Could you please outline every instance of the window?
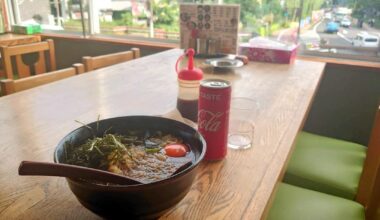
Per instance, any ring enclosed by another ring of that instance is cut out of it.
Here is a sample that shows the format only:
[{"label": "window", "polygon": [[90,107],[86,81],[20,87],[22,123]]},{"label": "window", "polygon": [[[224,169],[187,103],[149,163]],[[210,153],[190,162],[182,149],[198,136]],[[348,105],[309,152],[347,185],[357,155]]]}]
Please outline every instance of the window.
[{"label": "window", "polygon": [[179,25],[178,27],[179,11],[178,2],[169,0],[151,1],[124,1],[104,0],[102,1],[92,1],[94,14],[93,18],[95,25],[92,33],[97,34],[123,36],[127,35],[134,38],[138,37],[173,40],[178,42],[179,36]]},{"label": "window", "polygon": [[299,44],[299,54],[315,56],[341,57],[351,59],[363,59],[373,61],[380,61],[380,46],[376,39],[370,38],[363,39],[360,35],[380,36],[380,0],[5,0],[13,3],[13,9],[16,23],[25,22],[39,22],[45,31],[57,31],[75,33],[86,35],[104,35],[116,37],[175,42],[179,42],[179,3],[188,2],[210,4],[208,3],[240,4],[240,21],[239,42],[246,42],[250,39],[260,36],[284,42]]},{"label": "window", "polygon": [[365,42],[376,42],[379,40],[376,38],[369,38],[365,39]]},{"label": "window", "polygon": [[87,0],[14,0],[8,0],[12,8],[14,24],[40,24],[43,31],[47,32],[52,31],[71,33],[84,33],[84,30],[88,29],[88,10],[84,6],[82,11],[81,8],[81,3],[86,6]]}]

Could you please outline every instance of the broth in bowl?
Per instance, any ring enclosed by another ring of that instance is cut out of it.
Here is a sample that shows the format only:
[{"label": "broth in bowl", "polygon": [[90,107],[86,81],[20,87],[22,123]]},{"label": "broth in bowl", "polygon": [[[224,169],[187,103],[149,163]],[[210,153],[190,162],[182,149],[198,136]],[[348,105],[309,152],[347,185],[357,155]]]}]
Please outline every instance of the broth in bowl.
[{"label": "broth in bowl", "polygon": [[149,131],[140,132],[136,131],[126,131],[127,135],[111,134],[105,134],[101,137],[94,137],[89,139],[83,144],[79,146],[75,146],[69,143],[65,144],[65,161],[69,164],[82,166],[104,170],[129,177],[143,183],[149,183],[161,180],[169,177],[174,174],[177,170],[192,161],[194,157],[188,145],[182,139],[171,134],[166,134],[160,131],[151,132]]}]

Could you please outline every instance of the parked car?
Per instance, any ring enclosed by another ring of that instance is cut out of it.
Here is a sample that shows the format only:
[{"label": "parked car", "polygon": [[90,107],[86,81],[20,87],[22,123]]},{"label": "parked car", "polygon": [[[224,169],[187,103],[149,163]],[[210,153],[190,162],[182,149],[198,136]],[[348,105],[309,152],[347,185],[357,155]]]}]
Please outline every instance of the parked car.
[{"label": "parked car", "polygon": [[327,33],[337,33],[339,30],[339,24],[335,22],[331,22],[333,21],[329,22],[326,24],[325,31]]},{"label": "parked car", "polygon": [[353,39],[352,44],[353,46],[362,47],[375,47],[375,48],[379,46],[379,37],[374,35],[371,35],[367,33],[360,33]]},{"label": "parked car", "polygon": [[343,19],[340,23],[341,26],[346,27],[347,27],[347,28],[351,26],[351,22],[348,18],[344,18],[346,19]]}]

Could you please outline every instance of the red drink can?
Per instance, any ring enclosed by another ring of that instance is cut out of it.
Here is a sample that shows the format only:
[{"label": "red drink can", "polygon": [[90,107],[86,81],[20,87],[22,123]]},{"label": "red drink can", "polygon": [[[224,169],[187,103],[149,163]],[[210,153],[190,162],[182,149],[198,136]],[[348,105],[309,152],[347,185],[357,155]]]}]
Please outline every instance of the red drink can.
[{"label": "red drink can", "polygon": [[198,117],[198,129],[199,131],[205,139],[207,144],[207,149],[205,157],[206,160],[220,160],[226,157],[227,151],[227,145],[229,122],[229,116],[231,96],[231,87],[230,82],[224,80],[214,79],[201,81],[199,98]]}]

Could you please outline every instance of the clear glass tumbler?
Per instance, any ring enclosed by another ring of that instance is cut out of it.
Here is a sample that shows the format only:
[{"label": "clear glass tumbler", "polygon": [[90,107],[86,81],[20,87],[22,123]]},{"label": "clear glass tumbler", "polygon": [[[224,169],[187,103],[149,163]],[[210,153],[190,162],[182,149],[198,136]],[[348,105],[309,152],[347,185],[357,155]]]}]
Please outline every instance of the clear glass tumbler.
[{"label": "clear glass tumbler", "polygon": [[231,99],[230,120],[229,124],[228,147],[234,149],[247,149],[251,147],[253,142],[254,132],[254,124],[251,117],[258,113],[258,103],[252,99],[241,97],[236,97]]}]

